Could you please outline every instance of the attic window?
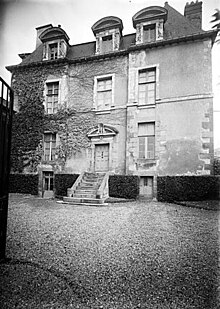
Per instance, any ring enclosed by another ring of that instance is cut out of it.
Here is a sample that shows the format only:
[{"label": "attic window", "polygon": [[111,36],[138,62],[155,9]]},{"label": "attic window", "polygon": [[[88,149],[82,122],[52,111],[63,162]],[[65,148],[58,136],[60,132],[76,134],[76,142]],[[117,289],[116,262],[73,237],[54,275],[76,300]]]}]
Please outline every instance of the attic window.
[{"label": "attic window", "polygon": [[49,44],[49,58],[50,60],[57,59],[58,57],[58,43],[52,43],[54,44]]},{"label": "attic window", "polygon": [[102,51],[103,53],[108,52],[113,50],[112,35],[107,35],[109,36],[103,36],[102,39]]},{"label": "attic window", "polygon": [[143,27],[143,40],[144,44],[146,42],[154,42],[156,39],[156,24],[150,24],[152,25],[147,25]]}]

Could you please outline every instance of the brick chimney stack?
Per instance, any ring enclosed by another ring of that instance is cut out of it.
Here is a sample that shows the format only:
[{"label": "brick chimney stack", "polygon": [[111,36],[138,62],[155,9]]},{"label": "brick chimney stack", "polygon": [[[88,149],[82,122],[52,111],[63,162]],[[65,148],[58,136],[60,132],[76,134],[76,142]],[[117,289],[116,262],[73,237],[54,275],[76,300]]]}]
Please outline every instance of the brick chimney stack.
[{"label": "brick chimney stack", "polygon": [[186,3],[184,11],[184,15],[198,30],[202,28],[202,2],[200,2],[197,0],[196,2]]}]

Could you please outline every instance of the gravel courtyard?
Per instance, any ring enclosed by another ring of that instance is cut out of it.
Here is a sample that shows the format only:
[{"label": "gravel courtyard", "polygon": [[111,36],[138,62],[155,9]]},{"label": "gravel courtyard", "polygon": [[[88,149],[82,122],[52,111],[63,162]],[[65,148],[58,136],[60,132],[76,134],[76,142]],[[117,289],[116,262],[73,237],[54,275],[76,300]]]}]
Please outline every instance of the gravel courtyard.
[{"label": "gravel courtyard", "polygon": [[155,309],[179,309],[197,308],[218,309],[218,301],[219,271],[218,265],[219,257],[219,224],[220,212],[187,207],[178,205],[155,202],[135,202],[110,204],[104,207],[86,207],[61,204],[51,200],[45,200],[32,196],[14,194],[10,196],[8,226],[7,253],[8,262],[0,265],[1,278],[0,283],[0,308],[73,308],[134,309],[138,308]]}]

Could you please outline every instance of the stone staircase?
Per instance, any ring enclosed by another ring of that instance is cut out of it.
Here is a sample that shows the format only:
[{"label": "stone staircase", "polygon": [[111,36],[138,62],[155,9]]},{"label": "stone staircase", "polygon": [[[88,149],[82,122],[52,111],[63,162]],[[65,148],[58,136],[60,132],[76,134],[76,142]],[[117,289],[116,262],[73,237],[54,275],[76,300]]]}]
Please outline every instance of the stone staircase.
[{"label": "stone staircase", "polygon": [[108,173],[97,173],[83,172],[77,179],[73,186],[67,190],[67,197],[63,198],[64,202],[71,204],[79,205],[96,206],[102,206],[108,204],[104,202],[108,197]]}]

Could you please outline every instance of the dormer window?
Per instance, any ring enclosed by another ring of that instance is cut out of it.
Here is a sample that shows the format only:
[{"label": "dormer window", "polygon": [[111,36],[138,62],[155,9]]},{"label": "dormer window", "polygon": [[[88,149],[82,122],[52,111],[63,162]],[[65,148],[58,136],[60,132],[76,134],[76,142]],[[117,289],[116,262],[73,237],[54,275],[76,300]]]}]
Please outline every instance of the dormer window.
[{"label": "dormer window", "polygon": [[57,59],[58,57],[58,43],[54,43],[52,44],[48,44],[49,50],[49,58],[50,60]]},{"label": "dormer window", "polygon": [[109,16],[101,19],[95,23],[92,27],[92,30],[96,38],[96,54],[102,54],[119,50],[120,46],[120,40],[122,35],[123,25],[121,19],[118,18],[113,16]]},{"label": "dormer window", "polygon": [[52,26],[45,30],[39,35],[39,38],[44,45],[43,48],[43,60],[55,60],[57,59],[66,57],[68,45],[69,38],[65,32],[60,26],[56,27],[54,27],[51,25]]},{"label": "dormer window", "polygon": [[133,25],[136,30],[136,44],[140,44],[153,42],[158,41],[163,39],[163,35],[164,23],[166,22],[167,16],[167,10],[164,8],[156,6],[151,6],[140,11],[134,15],[132,19],[133,21]]},{"label": "dormer window", "polygon": [[101,48],[103,53],[108,52],[113,50],[113,48],[112,35],[110,35],[102,37],[102,48]]},{"label": "dormer window", "polygon": [[147,25],[143,27],[143,43],[148,42],[154,42],[156,39],[156,24],[150,24],[152,25]]}]

